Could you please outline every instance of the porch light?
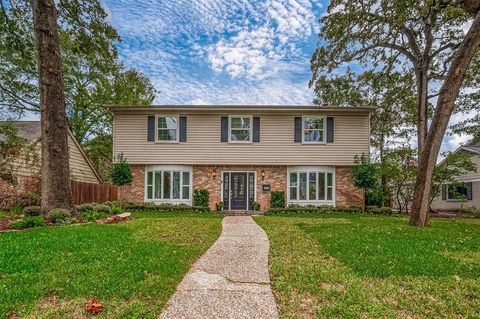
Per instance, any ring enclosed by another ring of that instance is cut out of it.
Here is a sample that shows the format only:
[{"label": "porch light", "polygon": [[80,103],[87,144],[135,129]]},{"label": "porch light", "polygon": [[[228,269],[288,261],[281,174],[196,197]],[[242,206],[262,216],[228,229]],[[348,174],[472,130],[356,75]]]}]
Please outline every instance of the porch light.
[{"label": "porch light", "polygon": [[263,179],[265,178],[265,170],[262,170],[261,173],[262,180]]},{"label": "porch light", "polygon": [[212,175],[214,179],[217,177],[217,173],[216,169],[214,169]]}]

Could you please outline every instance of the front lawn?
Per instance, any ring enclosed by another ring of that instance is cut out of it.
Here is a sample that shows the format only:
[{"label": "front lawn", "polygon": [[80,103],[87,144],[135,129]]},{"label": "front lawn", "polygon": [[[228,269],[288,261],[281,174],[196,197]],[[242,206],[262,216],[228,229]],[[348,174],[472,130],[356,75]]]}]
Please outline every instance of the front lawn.
[{"label": "front lawn", "polygon": [[95,297],[104,307],[104,311],[95,318],[156,318],[179,282],[195,260],[216,240],[221,230],[221,218],[213,214],[163,213],[145,213],[133,213],[134,218],[141,217],[126,223],[108,225],[90,224],[54,227],[45,227],[18,232],[0,233],[0,318],[10,318],[16,316],[23,318],[92,318],[85,310],[88,301]]},{"label": "front lawn", "polygon": [[292,216],[270,216],[256,217],[256,221],[267,231],[271,243],[270,256],[272,286],[283,318],[480,318],[480,220],[456,220],[434,219],[431,227],[421,229],[408,226],[406,218],[356,215],[319,215],[298,217]]}]

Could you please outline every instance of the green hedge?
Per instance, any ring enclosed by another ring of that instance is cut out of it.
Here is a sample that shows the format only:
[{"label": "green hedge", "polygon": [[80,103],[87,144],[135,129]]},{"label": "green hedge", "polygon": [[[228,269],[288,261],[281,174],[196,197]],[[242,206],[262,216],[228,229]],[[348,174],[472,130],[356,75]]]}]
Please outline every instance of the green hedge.
[{"label": "green hedge", "polygon": [[[336,213],[347,213],[360,214],[364,212],[361,206],[352,205],[352,206],[320,206],[315,206],[311,205],[305,206],[292,205],[286,208],[273,208],[269,210],[264,214],[269,215],[292,214],[312,214],[323,213],[327,214]],[[395,212],[391,208],[387,207],[370,207],[370,209],[364,213],[368,214],[391,215]]]},{"label": "green hedge", "polygon": [[158,205],[150,203],[126,203],[121,206],[126,210],[146,211],[169,212],[190,212],[201,213],[210,212],[209,207],[204,207],[192,206],[181,204],[177,205],[167,204],[162,204]]}]

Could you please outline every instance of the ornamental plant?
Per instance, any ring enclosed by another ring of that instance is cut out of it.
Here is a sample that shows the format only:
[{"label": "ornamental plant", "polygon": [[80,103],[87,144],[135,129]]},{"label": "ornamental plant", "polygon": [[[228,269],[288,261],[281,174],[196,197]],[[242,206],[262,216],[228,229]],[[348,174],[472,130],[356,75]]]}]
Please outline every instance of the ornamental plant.
[{"label": "ornamental plant", "polygon": [[116,162],[113,164],[111,174],[111,179],[113,184],[119,186],[127,185],[131,183],[133,180],[133,178],[129,164],[126,162],[126,158],[123,157],[123,154],[119,154],[116,159]]}]

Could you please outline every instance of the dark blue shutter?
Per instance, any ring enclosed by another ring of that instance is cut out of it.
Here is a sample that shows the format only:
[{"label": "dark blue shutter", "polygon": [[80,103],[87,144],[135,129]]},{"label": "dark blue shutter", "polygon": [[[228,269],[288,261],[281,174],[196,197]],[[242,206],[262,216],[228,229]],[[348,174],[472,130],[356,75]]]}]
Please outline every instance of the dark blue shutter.
[{"label": "dark blue shutter", "polygon": [[445,183],[443,186],[442,184],[442,200],[446,200],[447,199],[447,195],[448,187]]},{"label": "dark blue shutter", "polygon": [[221,120],[221,142],[228,142],[228,117],[222,117]]},{"label": "dark blue shutter", "polygon": [[466,183],[467,189],[467,200],[471,200],[473,199],[472,188],[473,185],[472,182],[468,182]]},{"label": "dark blue shutter", "polygon": [[295,117],[294,120],[294,142],[297,143],[301,143],[302,141],[302,117]]},{"label": "dark blue shutter", "polygon": [[327,143],[333,143],[334,141],[334,118],[332,117],[327,117]]},{"label": "dark blue shutter", "polygon": [[186,142],[187,140],[187,118],[183,116],[182,115],[179,119],[179,142]]},{"label": "dark blue shutter", "polygon": [[147,127],[147,141],[155,141],[155,116],[148,116]]},{"label": "dark blue shutter", "polygon": [[253,137],[252,141],[255,142],[260,142],[260,117],[253,117]]}]

